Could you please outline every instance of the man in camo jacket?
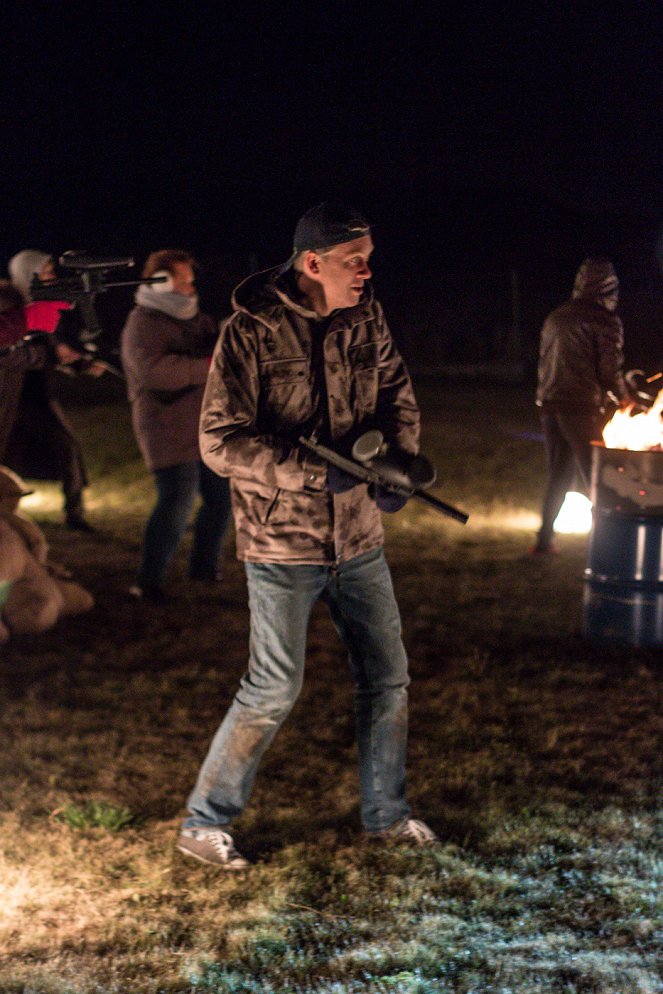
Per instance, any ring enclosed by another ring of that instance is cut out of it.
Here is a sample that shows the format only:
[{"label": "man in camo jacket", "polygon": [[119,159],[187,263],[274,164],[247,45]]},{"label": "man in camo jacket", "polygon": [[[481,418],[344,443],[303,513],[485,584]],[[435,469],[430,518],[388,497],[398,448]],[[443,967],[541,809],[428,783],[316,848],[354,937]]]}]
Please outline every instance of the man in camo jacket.
[{"label": "man in camo jacket", "polygon": [[369,261],[373,248],[370,226],[354,208],[327,202],[308,211],[296,225],[293,256],[281,267],[251,276],[233,294],[234,313],[223,326],[213,359],[201,413],[200,441],[203,460],[220,475],[230,477],[239,558],[245,562],[251,615],[250,666],[212,743],[188,802],[189,812],[177,844],[183,853],[229,870],[247,866],[226,828],[244,809],[261,758],[295,702],[302,685],[307,624],[315,601],[322,598],[346,647],[355,684],[362,820],[366,833],[421,845],[438,841],[426,824],[411,817],[406,797],[407,659],[402,642],[400,619],[383,550],[381,511],[397,511],[405,500],[379,488],[372,490],[297,446],[299,437],[315,435],[318,441],[348,456],[355,440],[368,429],[380,429],[391,449],[404,457],[417,455],[419,438],[419,414],[409,376],[371,289]]}]

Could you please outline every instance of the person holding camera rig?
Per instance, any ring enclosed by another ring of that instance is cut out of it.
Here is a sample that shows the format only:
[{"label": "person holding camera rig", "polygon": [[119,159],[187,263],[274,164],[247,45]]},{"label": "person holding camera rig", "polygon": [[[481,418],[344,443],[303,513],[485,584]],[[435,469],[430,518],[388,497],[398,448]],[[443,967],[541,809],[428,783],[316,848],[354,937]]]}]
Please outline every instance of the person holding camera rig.
[{"label": "person holding camera rig", "polygon": [[140,284],[135,295],[136,306],[131,310],[121,336],[121,352],[136,439],[147,466],[154,475],[158,497],[145,529],[141,563],[131,595],[140,600],[161,603],[166,599],[164,586],[167,570],[186,528],[195,499],[199,493],[202,502],[195,518],[193,541],[189,561],[189,578],[194,581],[215,581],[220,579],[220,563],[224,538],[230,516],[230,497],[228,480],[209,469],[201,460],[198,436],[200,410],[212,352],[219,333],[213,318],[200,312],[195,286],[194,259],[184,250],[168,249],[153,252],[144,264],[143,279],[160,281]]},{"label": "person holding camera rig", "polygon": [[[81,357],[81,353],[56,338],[61,312],[69,310],[70,305],[64,301],[32,302],[31,285],[35,275],[45,284],[56,279],[52,256],[38,250],[26,249],[13,256],[8,265],[12,283],[23,299],[26,333],[41,332],[54,335],[48,361],[40,367],[24,370],[18,404],[13,406],[12,425],[7,434],[3,460],[10,468],[26,477],[61,480],[64,497],[65,525],[72,530],[93,533],[95,529],[84,516],[83,491],[88,482],[82,450],[54,394],[54,370],[57,365],[74,365]],[[97,376],[103,369],[90,367],[89,371]],[[8,415],[3,401],[3,423]]]}]

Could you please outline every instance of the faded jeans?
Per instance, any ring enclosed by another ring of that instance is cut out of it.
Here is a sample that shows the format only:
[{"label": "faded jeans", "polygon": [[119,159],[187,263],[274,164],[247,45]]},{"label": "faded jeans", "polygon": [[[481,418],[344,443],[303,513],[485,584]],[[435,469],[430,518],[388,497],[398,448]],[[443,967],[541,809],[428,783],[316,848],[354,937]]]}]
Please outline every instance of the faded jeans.
[{"label": "faded jeans", "polygon": [[[260,760],[296,701],[303,682],[307,625],[313,606],[319,597],[326,603],[335,626],[349,653],[349,664],[354,681],[362,824],[367,831],[382,831],[409,814],[406,793],[405,761],[407,734],[407,660],[401,637],[400,619],[387,564],[381,547],[339,565],[337,569],[314,565],[246,564],[251,620],[249,668],[213,740],[188,803],[190,814],[183,826],[187,828],[227,825],[244,810]],[[324,714],[317,714],[308,721],[324,722]]]},{"label": "faded jeans", "polygon": [[137,577],[138,585],[146,587],[159,587],[163,584],[168,567],[187,527],[195,499],[199,493],[203,501],[195,517],[193,538],[189,563],[189,575],[194,578],[214,579],[218,569],[224,537],[231,514],[229,479],[217,475],[200,461],[177,464],[154,471],[158,499],[145,528],[141,565]]}]

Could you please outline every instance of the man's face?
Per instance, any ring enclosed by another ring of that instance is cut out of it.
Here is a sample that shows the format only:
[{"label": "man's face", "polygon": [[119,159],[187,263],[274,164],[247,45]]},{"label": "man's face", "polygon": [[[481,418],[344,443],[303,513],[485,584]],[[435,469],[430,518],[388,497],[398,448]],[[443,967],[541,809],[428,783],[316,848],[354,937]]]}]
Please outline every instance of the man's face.
[{"label": "man's face", "polygon": [[171,268],[171,274],[173,285],[173,292],[188,296],[194,296],[196,292],[195,285],[195,275],[191,264],[184,262],[175,262]]},{"label": "man's face", "polygon": [[602,298],[603,305],[608,311],[613,312],[617,310],[619,299],[619,294],[617,290],[613,293],[608,295],[604,295]]},{"label": "man's face", "polygon": [[322,254],[316,255],[319,261],[319,269],[314,278],[320,283],[330,312],[336,309],[352,307],[357,304],[362,295],[365,283],[372,275],[368,263],[374,247],[369,234],[353,240],[333,247]]},{"label": "man's face", "polygon": [[39,271],[39,280],[45,283],[54,281],[56,277],[53,261],[51,260],[47,260]]}]

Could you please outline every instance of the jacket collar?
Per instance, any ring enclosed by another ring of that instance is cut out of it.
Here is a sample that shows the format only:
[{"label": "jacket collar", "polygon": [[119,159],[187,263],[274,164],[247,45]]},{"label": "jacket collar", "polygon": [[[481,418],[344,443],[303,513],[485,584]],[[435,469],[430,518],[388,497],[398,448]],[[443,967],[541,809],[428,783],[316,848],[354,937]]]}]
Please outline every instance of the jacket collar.
[{"label": "jacket collar", "polygon": [[[321,320],[318,314],[295,301],[289,291],[288,280],[283,273],[283,268],[279,266],[253,274],[240,283],[235,289],[232,295],[233,310],[245,313],[275,331],[281,321],[285,310],[289,310],[308,320],[317,321]],[[338,315],[343,315],[343,324],[353,326],[366,317],[374,296],[371,284],[366,282],[363,296],[358,303],[352,307],[332,312],[327,319],[331,325]]]}]

